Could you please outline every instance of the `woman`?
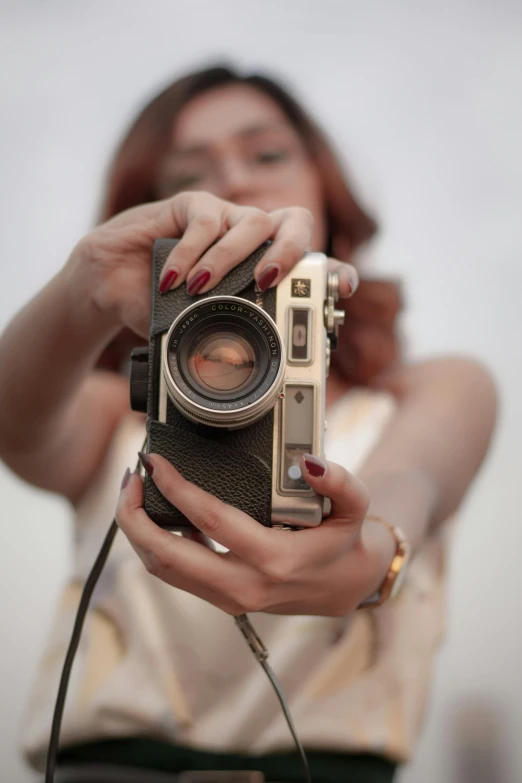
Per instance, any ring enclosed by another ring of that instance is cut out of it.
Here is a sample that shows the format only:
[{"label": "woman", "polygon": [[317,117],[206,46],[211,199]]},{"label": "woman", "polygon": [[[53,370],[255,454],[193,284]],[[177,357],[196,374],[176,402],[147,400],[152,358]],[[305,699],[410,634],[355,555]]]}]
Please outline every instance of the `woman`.
[{"label": "woman", "polygon": [[[0,341],[0,361],[10,382],[0,391],[1,453],[6,463],[27,481],[65,495],[75,508],[76,536],[75,563],[26,714],[24,750],[33,766],[43,765],[58,678],[80,592],[116,506],[121,531],[94,595],[70,686],[62,734],[62,780],[112,780],[119,769],[125,780],[161,781],[160,771],[260,769],[269,781],[301,781],[300,763],[271,688],[225,613],[259,612],[254,621],[288,697],[316,781],[392,781],[397,765],[410,757],[422,717],[432,656],[441,634],[444,538],[449,523],[486,453],[495,418],[495,391],[487,371],[470,359],[443,359],[410,366],[401,363],[394,328],[400,301],[394,285],[362,280],[356,296],[346,304],[346,323],[327,384],[327,452],[333,462],[309,454],[300,466],[310,485],[333,500],[333,512],[319,528],[295,532],[267,529],[184,480],[161,455],[141,455],[142,463],[162,493],[229,552],[220,555],[192,539],[175,537],[158,528],[142,511],[143,485],[140,475],[126,471],[118,496],[119,476],[144,441],[144,415],[129,411],[127,378],[121,370],[131,348],[148,336],[151,244],[160,236],[182,236],[162,271],[161,293],[183,284],[194,297],[213,288],[223,275],[268,238],[275,242],[254,270],[260,290],[276,285],[308,248],[327,251],[340,274],[342,296],[349,297],[359,282],[348,261],[356,248],[374,234],[375,224],[355,201],[322,134],[290,96],[272,81],[259,77],[243,78],[222,67],[181,78],[146,107],[125,138],[112,168],[102,223],[79,242],[62,269],[11,323]],[[389,527],[401,526],[413,555],[400,596],[377,609],[355,611],[385,583],[398,544]],[[23,362],[18,354],[21,342],[28,334]],[[31,382],[45,372],[46,385]]]}]

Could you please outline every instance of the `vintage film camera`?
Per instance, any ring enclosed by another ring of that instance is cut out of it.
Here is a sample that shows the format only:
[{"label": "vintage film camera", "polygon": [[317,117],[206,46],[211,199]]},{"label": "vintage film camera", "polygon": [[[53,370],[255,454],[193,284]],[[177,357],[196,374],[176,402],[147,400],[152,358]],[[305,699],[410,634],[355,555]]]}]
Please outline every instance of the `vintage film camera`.
[{"label": "vintage film camera", "polygon": [[[213,290],[194,298],[187,294],[185,285],[162,295],[157,292],[161,269],[177,240],[156,240],[153,252],[152,287],[152,314],[148,348],[135,348],[131,357],[131,408],[147,413],[147,451],[158,453],[168,459],[187,479],[231,505],[241,509],[266,526],[316,527],[330,510],[330,501],[314,492],[302,477],[299,465],[301,456],[308,452],[322,457],[325,422],[325,393],[331,348],[336,347],[337,327],[343,322],[344,313],[335,309],[338,293],[338,277],[327,270],[327,257],[321,253],[307,253],[278,286],[261,294],[253,281],[253,269],[271,243],[265,243],[225,277]],[[194,526],[160,494],[151,478],[145,475],[144,509],[151,519],[166,529],[184,531]]]}]

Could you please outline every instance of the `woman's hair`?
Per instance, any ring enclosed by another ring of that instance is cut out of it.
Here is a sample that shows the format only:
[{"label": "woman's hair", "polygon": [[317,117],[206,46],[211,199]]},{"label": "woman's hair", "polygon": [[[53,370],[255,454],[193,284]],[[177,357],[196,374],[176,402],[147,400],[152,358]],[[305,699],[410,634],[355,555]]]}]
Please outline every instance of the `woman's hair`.
[{"label": "woman's hair", "polygon": [[[372,237],[378,229],[375,220],[363,209],[355,198],[330,144],[323,133],[307,113],[286,90],[272,79],[258,74],[243,76],[230,68],[221,66],[209,68],[188,74],[172,83],[145,106],[122,140],[109,171],[106,193],[100,217],[103,222],[123,210],[158,199],[156,188],[159,167],[170,149],[174,122],[185,105],[195,97],[212,89],[238,83],[251,86],[269,96],[283,111],[301,139],[312,161],[317,165],[324,197],[328,242],[325,252],[341,260],[348,260],[352,252]],[[361,279],[359,289],[354,297],[339,304],[346,311],[345,324],[340,333],[340,348],[332,355],[332,361],[350,383],[365,385],[393,363],[400,355],[395,323],[401,304],[397,285],[393,282]],[[118,355],[130,336],[121,335],[106,349],[97,366],[117,369],[123,357]]]}]

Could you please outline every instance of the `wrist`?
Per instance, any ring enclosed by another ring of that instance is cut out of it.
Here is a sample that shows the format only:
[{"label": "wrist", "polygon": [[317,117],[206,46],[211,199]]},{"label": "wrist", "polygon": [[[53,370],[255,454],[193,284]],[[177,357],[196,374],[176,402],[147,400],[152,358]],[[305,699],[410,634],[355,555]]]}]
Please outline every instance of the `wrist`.
[{"label": "wrist", "polygon": [[375,514],[382,517],[389,523],[400,527],[406,535],[413,555],[429,531],[435,511],[440,501],[439,490],[432,476],[424,470],[410,468],[373,472],[364,471],[359,474],[369,489],[371,500],[369,516]]},{"label": "wrist", "polygon": [[69,365],[72,377],[76,374],[80,377],[94,369],[103,353],[122,328],[117,319],[110,315],[99,311],[83,286],[76,286],[76,279],[69,269],[62,268],[51,282],[54,289],[54,297],[59,305],[61,330],[60,345],[61,364],[65,366]]},{"label": "wrist", "polygon": [[[398,593],[404,579],[406,567],[410,557],[411,551],[407,538],[403,530],[391,524],[380,516],[367,516],[367,521],[377,522],[394,540],[394,554],[384,577],[376,589],[371,593],[358,605],[358,609],[367,608],[375,608],[380,606]],[[385,548],[379,547],[377,551],[382,554]]]},{"label": "wrist", "polygon": [[86,256],[86,251],[81,241],[74,249],[68,261],[57,274],[55,278],[56,285],[61,291],[68,308],[68,315],[79,332],[102,340],[104,344],[125,326],[116,309],[104,306],[100,303],[100,299],[96,294],[96,285],[93,277],[92,266]]},{"label": "wrist", "polygon": [[361,531],[362,542],[370,561],[370,566],[368,594],[370,594],[379,588],[386,577],[396,552],[396,542],[390,530],[380,522],[375,519],[370,517],[366,517],[363,523]]}]

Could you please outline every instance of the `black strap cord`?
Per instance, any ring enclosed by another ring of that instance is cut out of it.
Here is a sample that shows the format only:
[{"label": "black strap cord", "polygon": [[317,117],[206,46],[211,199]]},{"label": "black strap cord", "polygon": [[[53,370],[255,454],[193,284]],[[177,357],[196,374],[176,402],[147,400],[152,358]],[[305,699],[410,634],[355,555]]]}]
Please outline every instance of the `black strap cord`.
[{"label": "black strap cord", "polygon": [[292,736],[301,759],[305,776],[305,783],[312,783],[312,780],[306,755],[298,736],[281,686],[275,674],[270,666],[267,662],[268,655],[268,651],[252,625],[247,615],[243,614],[234,618],[237,625],[254,655],[264,670],[271,683],[279,701]]},{"label": "black strap cord", "polygon": [[[91,598],[97,582],[105,564],[118,529],[116,519],[114,518],[82,591],[70,641],[63,667],[54,710],[46,763],[45,783],[54,783],[54,779],[64,707],[71,672]],[[273,671],[267,662],[268,652],[252,626],[247,615],[243,614],[235,618],[236,623],[268,677],[280,702],[284,715],[302,761],[303,765],[305,783],[312,783],[310,772],[306,756],[297,734],[281,687]],[[137,469],[141,469],[141,464],[138,460]],[[141,450],[146,450],[146,440]]]},{"label": "black strap cord", "polygon": [[[46,763],[45,783],[53,783],[58,752],[61,727],[66,696],[71,672],[92,595],[100,575],[104,567],[115,537],[119,529],[115,518],[114,518],[97,557],[86,581],[81,596],[69,645],[63,667],[54,710]],[[136,469],[140,469],[141,463],[138,458]],[[146,450],[146,438],[141,449]]]},{"label": "black strap cord", "polygon": [[56,764],[64,705],[71,671],[92,594],[104,566],[115,536],[118,530],[115,518],[112,523],[84,587],[77,612],[72,634],[63,667],[55,705],[47,757],[45,783],[54,783],[54,773]]}]

